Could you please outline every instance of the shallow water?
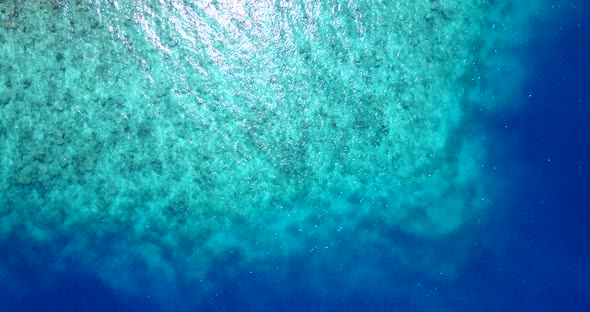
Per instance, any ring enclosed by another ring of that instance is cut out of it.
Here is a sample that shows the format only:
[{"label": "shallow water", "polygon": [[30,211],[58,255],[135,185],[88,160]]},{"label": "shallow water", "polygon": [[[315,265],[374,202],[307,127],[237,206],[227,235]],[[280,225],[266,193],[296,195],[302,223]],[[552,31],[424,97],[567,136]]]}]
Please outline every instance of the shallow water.
[{"label": "shallow water", "polygon": [[[547,87],[531,85],[535,75],[543,76],[543,63],[526,57],[541,41],[538,30],[563,25],[562,15],[580,16],[581,6],[538,3],[443,1],[141,1],[64,1],[2,1],[0,7],[0,243],[3,249],[0,276],[7,286],[0,310],[40,310],[29,298],[52,298],[48,309],[83,310],[277,310],[351,310],[454,311],[480,305],[511,306],[484,299],[482,277],[496,291],[514,282],[528,285],[507,250],[519,250],[512,239],[528,235],[511,226],[527,228],[530,216],[507,213],[520,202],[531,204],[523,181],[548,179],[534,171],[519,143],[535,136],[519,118],[546,118],[546,112],[522,114]],[[572,292],[576,302],[588,303],[587,294]],[[583,186],[582,162],[575,167]]]}]

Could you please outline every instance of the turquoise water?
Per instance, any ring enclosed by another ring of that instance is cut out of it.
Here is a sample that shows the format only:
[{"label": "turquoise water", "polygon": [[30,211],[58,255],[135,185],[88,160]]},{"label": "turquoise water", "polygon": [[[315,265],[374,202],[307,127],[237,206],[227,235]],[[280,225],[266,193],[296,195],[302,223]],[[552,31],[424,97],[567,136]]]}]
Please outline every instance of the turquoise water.
[{"label": "turquoise water", "polygon": [[320,273],[343,275],[353,288],[367,278],[392,274],[356,264],[365,256],[394,262],[393,267],[451,279],[475,247],[471,230],[481,225],[503,186],[488,155],[492,147],[476,116],[514,108],[499,105],[519,87],[524,75],[513,50],[527,38],[529,22],[544,15],[547,6],[500,1],[128,1],[13,1],[0,1],[0,239],[21,243],[20,256],[58,271],[74,263],[95,276],[118,293],[133,296],[146,293],[157,302],[194,288],[193,298],[208,297],[218,286],[212,276],[250,276],[257,272],[281,280],[300,271],[288,263],[307,263],[306,275],[317,277],[314,287],[322,288]]}]

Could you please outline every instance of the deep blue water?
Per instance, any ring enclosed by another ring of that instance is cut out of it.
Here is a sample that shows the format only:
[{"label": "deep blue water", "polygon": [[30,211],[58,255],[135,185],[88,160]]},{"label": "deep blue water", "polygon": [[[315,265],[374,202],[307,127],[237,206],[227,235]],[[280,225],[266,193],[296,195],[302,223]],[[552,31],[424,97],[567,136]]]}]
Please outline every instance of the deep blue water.
[{"label": "deep blue water", "polygon": [[[590,311],[590,251],[588,243],[590,236],[590,80],[590,13],[580,4],[576,15],[561,18],[558,22],[541,23],[524,52],[528,80],[512,99],[521,109],[517,112],[499,113],[482,121],[496,133],[492,139],[498,148],[491,152],[498,175],[507,176],[511,182],[503,191],[503,197],[496,201],[484,226],[464,230],[479,232],[481,239],[469,260],[454,280],[435,279],[413,272],[396,272],[380,277],[368,278],[367,289],[358,288],[348,297],[338,297],[338,288],[323,291],[313,286],[313,281],[306,280],[304,263],[293,259],[292,267],[300,266],[302,274],[275,283],[272,276],[259,276],[255,279],[245,276],[211,276],[225,285],[208,301],[192,308],[204,311],[274,310],[289,311],[436,311],[520,311]],[[159,311],[158,307],[146,297],[134,298],[118,295],[90,274],[77,269],[74,264],[65,272],[56,273],[46,267],[30,266],[25,259],[14,259],[2,266],[15,269],[4,275],[0,287],[0,311]],[[189,293],[169,299],[169,307],[185,306],[176,300],[192,301]],[[371,253],[378,254],[380,250],[368,250],[366,259],[360,259],[361,264],[386,266],[391,264],[372,262]],[[19,245],[2,246],[4,252],[18,252]],[[393,290],[396,284],[415,285],[414,289],[404,286],[403,292]]]},{"label": "deep blue water", "polygon": [[[489,254],[482,254],[479,265],[473,266],[468,280],[481,286],[479,295],[487,298],[480,307],[482,311],[494,310],[509,311],[523,310],[532,311],[586,311],[590,309],[590,295],[586,286],[590,280],[590,271],[587,265],[590,259],[590,252],[585,246],[590,233],[590,178],[587,168],[590,161],[590,111],[588,87],[590,29],[587,24],[588,12],[581,9],[578,14],[554,23],[541,23],[526,53],[526,66],[530,76],[519,97],[513,100],[523,102],[523,110],[518,114],[499,118],[491,122],[497,129],[499,146],[506,147],[499,163],[503,173],[511,177],[512,187],[506,195],[506,206],[499,210],[490,223]],[[491,270],[484,274],[486,266]]]}]

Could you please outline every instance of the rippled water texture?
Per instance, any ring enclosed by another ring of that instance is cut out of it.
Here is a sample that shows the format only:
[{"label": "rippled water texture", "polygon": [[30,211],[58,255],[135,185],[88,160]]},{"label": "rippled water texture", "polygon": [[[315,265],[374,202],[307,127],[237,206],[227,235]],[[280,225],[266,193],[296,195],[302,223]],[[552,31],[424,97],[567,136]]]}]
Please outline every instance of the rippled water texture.
[{"label": "rippled water texture", "polygon": [[353,255],[374,247],[410,267],[437,273],[441,266],[455,266],[461,251],[444,261],[427,249],[409,246],[407,240],[440,240],[483,217],[493,198],[497,182],[486,160],[487,141],[473,119],[474,112],[489,112],[520,78],[507,49],[525,31],[518,27],[534,9],[523,9],[508,1],[197,1],[0,1],[0,239],[21,240],[28,257],[46,261],[35,248],[47,251],[55,268],[69,260],[94,269],[98,276],[113,287],[130,291],[151,283],[161,286],[202,280],[221,262],[226,273],[273,269],[279,278],[290,269],[267,264],[296,258],[311,259],[320,252],[346,255],[334,267],[352,267]]}]

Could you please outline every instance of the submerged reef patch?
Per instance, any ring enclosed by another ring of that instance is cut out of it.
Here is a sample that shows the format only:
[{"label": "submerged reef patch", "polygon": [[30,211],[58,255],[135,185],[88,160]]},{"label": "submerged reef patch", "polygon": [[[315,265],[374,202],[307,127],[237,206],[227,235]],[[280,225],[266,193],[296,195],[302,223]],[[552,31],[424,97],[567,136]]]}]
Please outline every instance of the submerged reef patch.
[{"label": "submerged reef patch", "polygon": [[510,47],[507,30],[522,26],[518,17],[531,14],[510,1],[219,1],[127,1],[40,1],[0,1],[0,213],[0,238],[12,237],[51,248],[57,264],[67,259],[90,265],[105,258],[98,274],[118,288],[135,289],[144,277],[120,274],[127,267],[144,268],[141,274],[152,274],[170,285],[179,279],[201,280],[217,264],[228,260],[235,271],[260,266],[265,262],[312,254],[319,249],[360,250],[368,246],[385,246],[385,253],[405,260],[431,251],[411,251],[398,240],[385,240],[394,234],[435,240],[460,230],[464,224],[485,213],[493,198],[492,177],[486,171],[486,144],[480,138],[471,113],[490,106],[500,78],[487,67],[510,63],[516,59],[496,57],[491,64],[488,57]]}]

